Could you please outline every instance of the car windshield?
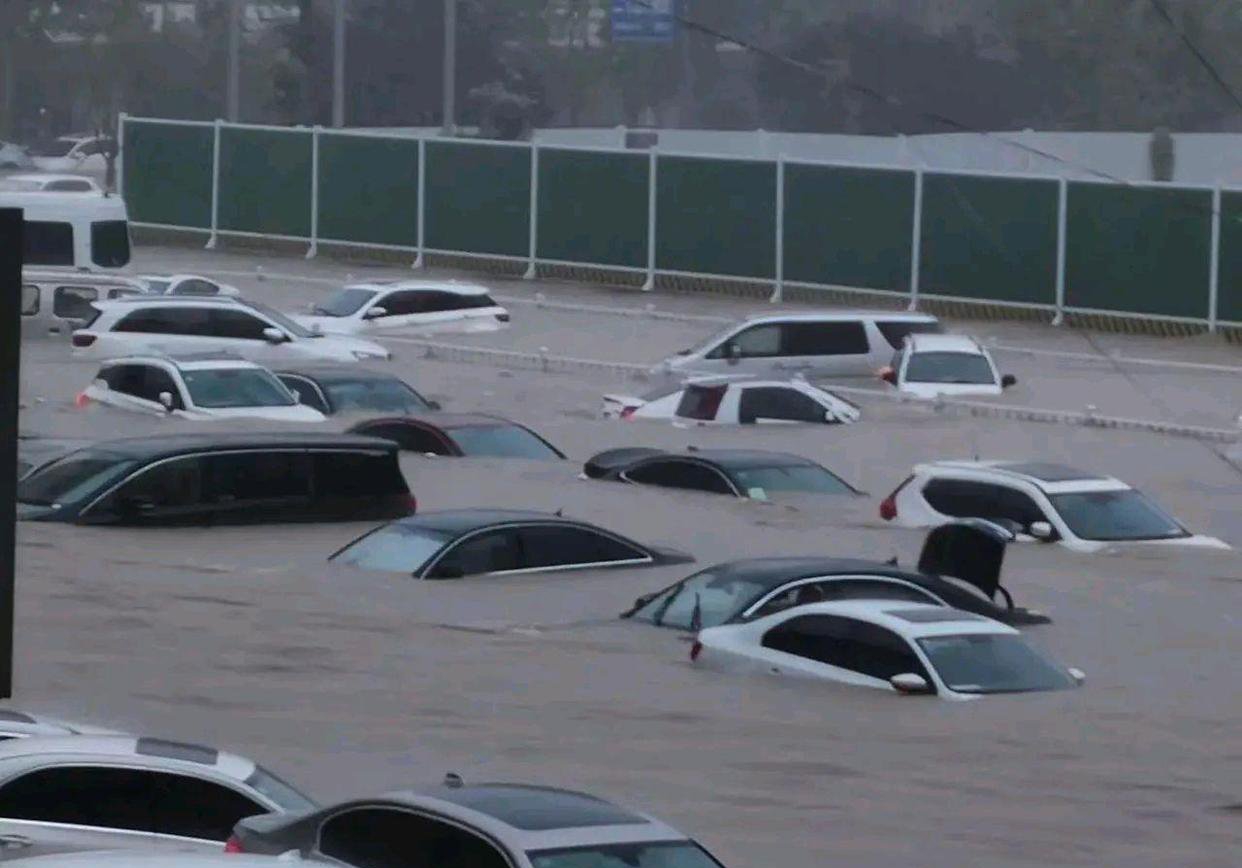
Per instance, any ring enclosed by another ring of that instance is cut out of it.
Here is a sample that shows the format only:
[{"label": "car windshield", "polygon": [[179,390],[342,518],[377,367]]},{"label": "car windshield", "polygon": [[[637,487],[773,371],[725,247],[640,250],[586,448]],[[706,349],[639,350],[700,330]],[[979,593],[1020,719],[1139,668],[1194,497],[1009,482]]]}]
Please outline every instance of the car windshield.
[{"label": "car windshield", "polygon": [[539,851],[530,851],[526,854],[534,868],[722,868],[721,864],[695,843],[685,842],[649,842],[597,845]]},{"label": "car windshield", "polygon": [[431,409],[430,404],[417,392],[398,378],[376,377],[365,379],[330,382],[323,384],[337,413],[353,410],[395,412],[425,411]]},{"label": "car windshield", "polygon": [[770,587],[764,583],[733,575],[721,575],[719,569],[713,568],[694,575],[651,599],[635,611],[632,617],[666,627],[691,630],[716,626],[726,623],[755,602]]},{"label": "car windshield", "polygon": [[1189,536],[1188,532],[1158,506],[1137,490],[1122,490],[1057,494],[1049,496],[1052,504],[1074,535],[1084,540],[1103,541],[1115,541],[1175,538]]},{"label": "car windshield", "polygon": [[416,573],[453,538],[450,533],[398,524],[389,524],[358,540],[333,556],[333,560],[366,569],[395,572]]},{"label": "car windshield", "polygon": [[20,481],[17,488],[17,500],[23,503],[45,506],[74,503],[92,494],[124,476],[137,462],[125,456],[101,450],[82,450],[63,457],[42,467]]},{"label": "car windshield", "polygon": [[185,371],[183,377],[193,403],[200,408],[215,409],[245,407],[272,407],[293,406],[296,402],[293,396],[275,376],[264,370],[253,368],[222,368]]},{"label": "car windshield", "polygon": [[1073,687],[1074,681],[1067,671],[1029,644],[1020,636],[1009,634],[941,635],[916,640],[945,685],[955,692],[977,694],[1057,690]]},{"label": "car windshield", "polygon": [[315,314],[332,317],[346,317],[355,313],[365,304],[377,295],[375,291],[358,288],[346,288],[339,290],[323,303],[315,304],[312,309]]},{"label": "car windshield", "polygon": [[262,304],[254,302],[247,302],[251,308],[267,316],[270,320],[283,329],[299,338],[314,338],[320,336],[293,321],[284,314]]},{"label": "car windshield", "polygon": [[907,365],[904,378],[906,382],[918,383],[969,384],[981,384],[994,385],[996,381],[993,369],[987,358],[977,353],[957,352],[917,352],[912,355]]},{"label": "car windshield", "polygon": [[814,465],[783,465],[785,466],[757,467],[733,470],[731,474],[736,484],[749,497],[762,500],[769,492],[800,492],[822,494],[852,494],[856,491],[847,483],[824,468]]},{"label": "car windshield", "polygon": [[29,153],[34,156],[45,157],[60,157],[67,156],[77,143],[75,140],[56,139],[39,143],[30,149]]},{"label": "car windshield", "polygon": [[295,788],[261,766],[256,766],[254,772],[245,780],[245,784],[277,805],[285,812],[293,813],[312,809],[316,807],[315,803]]},{"label": "car windshield", "polygon": [[471,425],[452,429],[448,432],[464,455],[470,457],[498,457],[544,459],[560,459],[560,455],[538,437],[525,429],[515,425],[503,425],[491,426]]}]

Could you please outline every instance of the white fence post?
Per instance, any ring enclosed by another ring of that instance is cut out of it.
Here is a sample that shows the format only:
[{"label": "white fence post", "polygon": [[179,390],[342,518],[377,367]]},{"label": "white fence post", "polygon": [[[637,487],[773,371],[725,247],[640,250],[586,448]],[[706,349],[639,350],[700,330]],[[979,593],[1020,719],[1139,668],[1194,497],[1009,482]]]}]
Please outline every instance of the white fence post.
[{"label": "white fence post", "polygon": [[222,120],[216,119],[213,125],[213,165],[212,188],[211,217],[211,229],[209,238],[204,249],[215,249],[217,242],[219,207],[221,136]]},{"label": "white fence post", "polygon": [[650,292],[654,290],[655,282],[657,225],[657,183],[658,179],[657,152],[653,147],[649,154],[648,226],[647,273],[646,280],[642,287],[642,291]]},{"label": "white fence post", "polygon": [[1064,320],[1064,314],[1066,283],[1067,235],[1068,207],[1068,179],[1063,176],[1059,179],[1058,192],[1057,240],[1055,299],[1055,311],[1052,325],[1061,325]]},{"label": "white fence post", "polygon": [[1218,183],[1213,189],[1212,202],[1211,242],[1210,259],[1208,327],[1210,333],[1215,333],[1219,316],[1218,306],[1220,257],[1222,192],[1221,187]]},{"label": "white fence post", "polygon": [[536,265],[538,238],[539,166],[539,146],[532,141],[530,157],[530,199],[529,228],[528,232],[529,244],[528,256],[529,260],[524,279],[535,279],[537,271]]},{"label": "white fence post", "polygon": [[775,201],[775,240],[774,287],[770,303],[781,303],[783,296],[784,268],[784,220],[785,198],[785,163],[783,155],[778,155],[776,162]]},{"label": "white fence post", "polygon": [[924,175],[922,167],[915,169],[915,179],[911,249],[910,288],[910,297],[908,309],[912,311],[918,309],[920,286],[921,248],[921,226],[923,210]]},{"label": "white fence post", "polygon": [[114,181],[116,194],[124,198],[124,151],[125,129],[127,116],[126,112],[120,112],[118,116],[116,170]]},{"label": "white fence post", "polygon": [[317,255],[318,243],[319,199],[319,187],[320,141],[321,129],[320,125],[315,125],[311,132],[312,139],[311,188],[310,244],[305,256],[306,260],[313,258]]},{"label": "white fence post", "polygon": [[411,268],[418,269],[424,267],[425,225],[425,195],[426,173],[426,137],[421,137],[418,141],[418,179],[417,202],[417,252],[415,260],[412,264]]}]

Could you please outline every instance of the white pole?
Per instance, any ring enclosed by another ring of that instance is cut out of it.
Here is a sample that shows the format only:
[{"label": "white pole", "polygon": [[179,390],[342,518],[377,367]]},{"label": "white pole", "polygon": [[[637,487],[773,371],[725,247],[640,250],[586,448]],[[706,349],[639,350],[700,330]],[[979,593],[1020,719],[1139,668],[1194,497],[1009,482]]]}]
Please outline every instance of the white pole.
[{"label": "white pole", "polygon": [[770,299],[770,303],[781,303],[783,296],[784,268],[784,219],[785,197],[785,163],[783,155],[778,155],[776,164],[775,203],[775,246],[774,289]]},{"label": "white pole", "polygon": [[319,161],[321,127],[317,125],[312,128],[311,134],[312,140],[311,193],[310,244],[305,256],[306,260],[313,258],[317,255],[319,202]]},{"label": "white pole", "polygon": [[1219,267],[1219,261],[1221,226],[1222,189],[1218,183],[1213,190],[1212,201],[1211,245],[1210,256],[1209,297],[1208,327],[1211,334],[1216,331],[1218,319]]},{"label": "white pole", "polygon": [[119,196],[124,197],[124,155],[125,129],[127,117],[126,112],[120,112],[118,116],[116,170],[115,178],[116,192]]},{"label": "white pole", "polygon": [[425,194],[426,172],[426,138],[420,138],[418,142],[418,161],[417,220],[417,256],[411,267],[417,269],[424,267],[425,225]]},{"label": "white pole", "polygon": [[230,0],[228,12],[228,48],[226,114],[228,120],[235,123],[239,121],[240,103],[240,56],[242,0]]},{"label": "white pole", "polygon": [[536,266],[537,256],[538,232],[539,172],[539,147],[532,143],[531,149],[530,172],[531,176],[530,181],[529,228],[528,232],[529,244],[529,263],[523,278],[530,280],[535,278],[537,270]]},{"label": "white pole", "polygon": [[920,286],[921,252],[921,224],[923,212],[924,173],[922,168],[916,168],[915,173],[915,179],[911,252],[910,293],[910,298],[908,309],[913,311],[918,309]]},{"label": "white pole", "polygon": [[345,54],[346,50],[345,37],[345,0],[335,0],[333,27],[333,85],[332,126],[338,128],[344,127],[345,122]]},{"label": "white pole", "polygon": [[648,227],[647,250],[647,278],[641,290],[648,292],[653,291],[655,284],[657,223],[657,185],[658,177],[657,154],[654,148],[649,153]]},{"label": "white pole", "polygon": [[209,238],[205,246],[206,249],[215,249],[217,242],[219,203],[221,136],[222,120],[216,119],[213,125],[213,164],[212,187],[211,220],[211,230]]},{"label": "white pole", "polygon": [[1059,179],[1058,200],[1057,237],[1056,286],[1055,291],[1055,312],[1052,325],[1061,325],[1064,320],[1064,314],[1066,283],[1068,202],[1068,180],[1064,176]]}]

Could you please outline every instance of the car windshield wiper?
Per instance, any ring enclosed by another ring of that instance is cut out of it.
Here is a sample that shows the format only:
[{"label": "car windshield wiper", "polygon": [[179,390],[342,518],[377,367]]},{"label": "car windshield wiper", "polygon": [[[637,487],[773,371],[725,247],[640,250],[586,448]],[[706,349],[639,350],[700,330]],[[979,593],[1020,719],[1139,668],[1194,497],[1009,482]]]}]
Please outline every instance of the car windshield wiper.
[{"label": "car windshield wiper", "polygon": [[684,590],[684,585],[678,588],[675,592],[669,594],[653,615],[652,619],[652,623],[657,626],[663,626],[663,620],[665,615],[673,603],[680,595]]}]

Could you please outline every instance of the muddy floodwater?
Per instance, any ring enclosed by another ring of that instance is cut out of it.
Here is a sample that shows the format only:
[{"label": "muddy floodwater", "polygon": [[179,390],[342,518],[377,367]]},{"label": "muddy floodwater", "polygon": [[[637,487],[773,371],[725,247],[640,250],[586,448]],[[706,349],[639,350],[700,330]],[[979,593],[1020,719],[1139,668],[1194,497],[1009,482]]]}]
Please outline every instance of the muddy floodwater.
[{"label": "muddy floodwater", "polygon": [[[452,411],[490,410],[528,423],[567,453],[569,461],[540,463],[402,457],[421,509],[491,506],[562,510],[646,542],[670,544],[695,554],[698,565],[434,582],[333,567],[325,557],[368,528],[357,524],[189,529],[120,529],[24,523],[19,529],[16,705],[64,717],[218,745],[253,756],[324,800],[414,786],[456,771],[468,780],[509,779],[582,788],[655,813],[702,841],[731,868],[1082,866],[1236,868],[1242,861],[1242,563],[1238,554],[1141,547],[1116,555],[1086,556],[1035,543],[1010,548],[1004,578],[1018,603],[1045,610],[1054,623],[1027,630],[1030,639],[1088,675],[1082,690],[947,702],[847,687],[710,673],[692,668],[683,635],[615,617],[636,599],[708,564],[739,557],[812,553],[915,561],[923,535],[884,525],[876,505],[918,461],[953,457],[1040,458],[1117,475],[1152,495],[1193,529],[1242,545],[1242,472],[1224,457],[1225,447],[1147,434],[945,416],[917,407],[868,404],[858,425],[696,429],[595,419],[601,393],[632,385],[598,374],[545,374],[423,359],[411,345],[396,345],[391,369]],[[794,504],[749,502],[579,479],[581,462],[613,445],[691,445],[784,449],[816,459],[869,495]],[[92,438],[187,428],[189,423],[72,407],[95,368],[68,360],[66,345],[34,341],[24,354],[24,436]],[[1242,387],[1204,373],[1212,400],[1186,399],[1207,423],[1242,409]],[[575,314],[577,326],[602,347],[616,347],[617,317]],[[1059,375],[1075,390],[1090,392],[1089,372],[1049,367],[1036,378],[1043,390]],[[516,326],[485,341],[500,348],[533,338]],[[1170,385],[1139,380],[1128,387],[1160,398]],[[515,322],[542,315],[515,307]],[[580,333],[566,346],[588,348]]]}]

